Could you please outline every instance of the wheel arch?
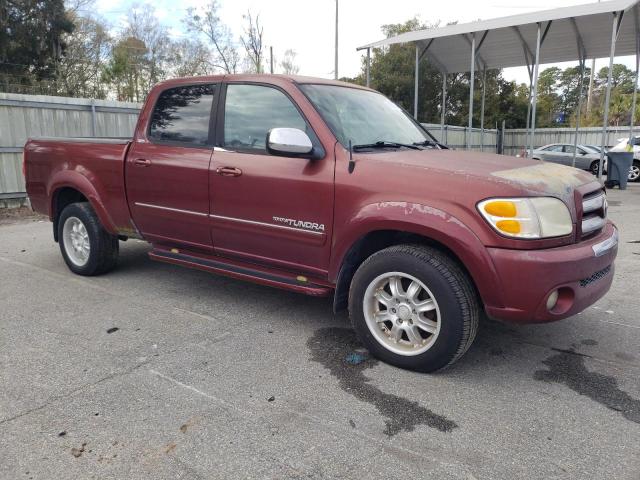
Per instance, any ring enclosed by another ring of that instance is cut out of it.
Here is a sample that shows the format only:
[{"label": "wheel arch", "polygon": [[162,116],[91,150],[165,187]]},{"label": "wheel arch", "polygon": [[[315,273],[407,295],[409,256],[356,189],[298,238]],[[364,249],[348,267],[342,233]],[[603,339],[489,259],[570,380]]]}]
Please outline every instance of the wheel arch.
[{"label": "wheel arch", "polygon": [[72,175],[70,171],[65,171],[64,178],[60,178],[54,183],[52,183],[49,189],[50,193],[49,219],[53,222],[54,240],[58,241],[57,227],[60,214],[65,207],[70,204],[84,201],[89,202],[105,230],[113,234],[117,234],[117,230],[99,197],[96,190],[87,178],[79,174]]},{"label": "wheel arch", "polygon": [[334,312],[346,308],[351,280],[360,264],[373,253],[393,245],[407,243],[420,244],[438,249],[452,258],[469,277],[483,303],[502,304],[497,286],[499,280],[493,263],[486,249],[475,234],[465,225],[454,217],[436,209],[425,207],[418,214],[406,215],[394,207],[390,207],[389,214],[384,221],[380,221],[379,210],[376,218],[364,219],[360,215],[347,236],[349,240],[344,241],[335,249],[336,255],[330,269],[329,275],[336,285],[334,297]]}]

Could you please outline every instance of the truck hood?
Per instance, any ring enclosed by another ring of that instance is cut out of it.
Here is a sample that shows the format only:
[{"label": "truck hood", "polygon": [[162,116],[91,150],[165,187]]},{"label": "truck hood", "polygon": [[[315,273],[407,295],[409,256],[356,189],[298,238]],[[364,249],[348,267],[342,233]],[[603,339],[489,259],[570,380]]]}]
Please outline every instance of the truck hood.
[{"label": "truck hood", "polygon": [[363,154],[362,162],[382,162],[410,183],[423,171],[427,174],[438,174],[453,187],[473,182],[475,186],[486,185],[498,195],[509,194],[541,196],[545,195],[559,197],[572,205],[574,188],[596,181],[590,173],[571,167],[535,160],[494,154],[449,150],[430,150],[400,150]]}]

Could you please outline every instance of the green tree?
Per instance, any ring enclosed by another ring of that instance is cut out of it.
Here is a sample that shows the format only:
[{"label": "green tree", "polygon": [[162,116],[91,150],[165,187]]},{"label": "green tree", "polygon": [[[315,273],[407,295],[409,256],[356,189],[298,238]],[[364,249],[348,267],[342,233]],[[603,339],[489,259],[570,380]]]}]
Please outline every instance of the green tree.
[{"label": "green tree", "polygon": [[134,69],[137,79],[137,85],[136,98],[143,99],[154,85],[165,78],[167,73],[167,63],[171,50],[171,44],[166,27],[160,24],[154,13],[154,7],[147,5],[143,8],[136,5],[129,12],[126,26],[123,33],[124,37],[137,39],[140,43],[136,46],[130,45],[128,52],[134,61]]},{"label": "green tree", "polygon": [[63,0],[0,0],[0,78],[5,85],[18,84],[29,86],[36,85],[39,81],[53,79],[56,75],[56,65],[65,52],[64,34],[73,32],[74,25],[65,12]]},{"label": "green tree", "polygon": [[557,90],[558,83],[562,72],[558,67],[551,67],[542,71],[539,76],[538,81],[537,107],[536,124],[541,127],[547,127],[552,125],[555,117],[555,113],[559,111],[559,107],[561,102]]},{"label": "green tree", "polygon": [[127,37],[117,42],[112,49],[111,57],[104,70],[103,76],[103,80],[114,88],[117,100],[140,102],[144,96],[141,84],[142,67],[145,61],[145,56],[147,53],[147,48],[141,40],[135,37]]},{"label": "green tree", "polygon": [[198,39],[193,40],[187,38],[171,43],[170,46],[168,62],[170,75],[177,77],[194,76],[211,74],[213,69],[209,62],[211,57],[211,53],[207,47]]},{"label": "green tree", "polygon": [[[613,89],[618,89],[622,93],[628,94],[633,92],[635,73],[622,64],[614,64],[612,70],[612,80],[611,85]],[[609,67],[603,67],[598,72],[596,78],[596,84],[599,90],[603,92],[606,87],[608,76]]]}]

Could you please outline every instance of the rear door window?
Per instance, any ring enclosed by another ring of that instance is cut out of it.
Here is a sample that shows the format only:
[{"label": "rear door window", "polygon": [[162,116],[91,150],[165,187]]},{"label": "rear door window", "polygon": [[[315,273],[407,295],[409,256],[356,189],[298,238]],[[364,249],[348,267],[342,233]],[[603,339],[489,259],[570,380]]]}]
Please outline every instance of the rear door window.
[{"label": "rear door window", "polygon": [[161,93],[155,105],[150,124],[149,137],[154,141],[174,143],[197,146],[206,146],[209,142],[209,132],[211,112],[216,85],[210,84],[206,85],[196,85],[184,86],[168,89]]}]

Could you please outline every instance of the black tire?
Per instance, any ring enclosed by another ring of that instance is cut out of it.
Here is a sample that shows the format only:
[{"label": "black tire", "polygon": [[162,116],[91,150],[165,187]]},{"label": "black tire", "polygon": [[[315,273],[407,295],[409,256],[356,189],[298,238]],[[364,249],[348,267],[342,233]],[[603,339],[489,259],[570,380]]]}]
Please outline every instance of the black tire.
[{"label": "black tire", "polygon": [[[88,202],[70,204],[63,209],[58,220],[58,239],[62,255],[69,269],[76,274],[86,276],[93,276],[103,274],[111,270],[116,266],[119,252],[119,242],[117,236],[112,235],[103,228],[97,216]],[[75,217],[83,223],[86,229],[89,239],[90,250],[86,263],[80,266],[73,262],[67,253],[63,231],[65,223],[69,217]]]},{"label": "black tire", "polygon": [[[639,172],[640,172],[640,161],[638,160],[634,160],[632,165],[632,169],[637,169],[634,171]],[[635,183],[640,182],[640,174],[633,179],[629,178],[628,181]],[[630,172],[630,176],[631,178],[631,174]]]},{"label": "black tire", "polygon": [[[349,295],[349,310],[352,324],[361,341],[374,356],[390,364],[403,368],[425,372],[431,372],[447,367],[459,359],[468,349],[476,336],[481,309],[474,288],[467,274],[446,254],[436,249],[419,245],[399,245],[384,249],[374,254],[362,263],[352,279]],[[439,307],[441,324],[439,332],[434,342],[429,349],[422,353],[411,356],[399,354],[390,350],[373,335],[366,322],[364,309],[365,293],[368,287],[377,277],[389,272],[399,272],[413,276],[425,285],[433,294]]]},{"label": "black tire", "polygon": [[599,168],[599,160],[595,161],[593,161],[590,166],[590,171],[594,176],[598,176]]}]

